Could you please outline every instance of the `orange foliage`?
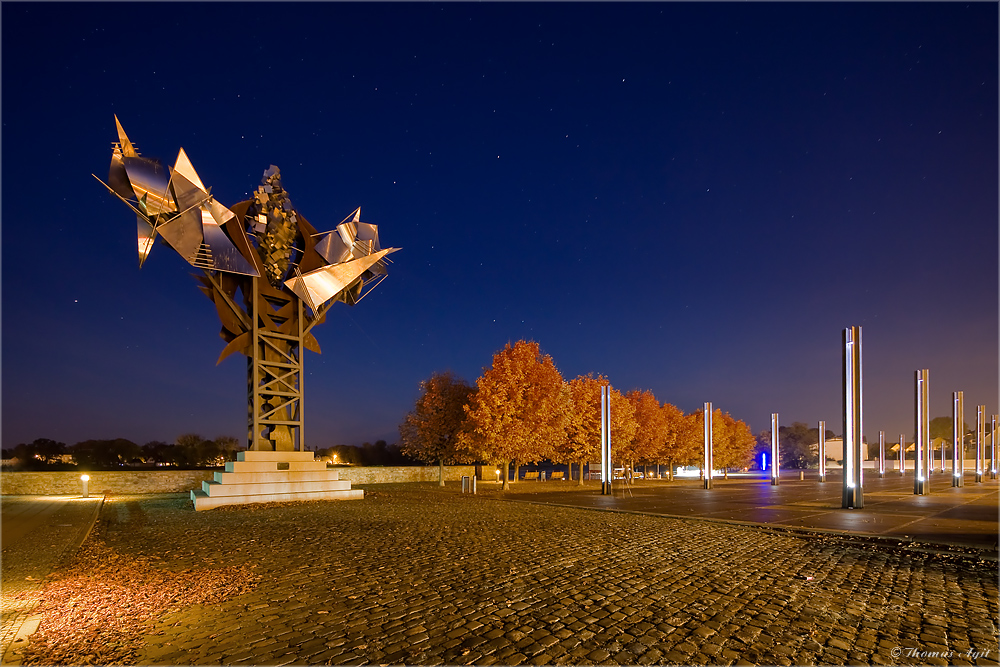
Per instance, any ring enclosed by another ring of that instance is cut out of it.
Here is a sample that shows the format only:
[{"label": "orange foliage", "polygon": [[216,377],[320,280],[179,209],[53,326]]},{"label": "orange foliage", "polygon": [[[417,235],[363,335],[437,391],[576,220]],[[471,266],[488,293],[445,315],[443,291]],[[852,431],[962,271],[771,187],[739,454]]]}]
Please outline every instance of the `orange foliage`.
[{"label": "orange foliage", "polygon": [[570,407],[569,392],[549,355],[541,355],[538,343],[521,340],[513,345],[509,343],[494,355],[492,367],[486,369],[477,381],[477,388],[466,410],[465,445],[476,458],[487,461],[505,463],[512,461],[527,462],[553,458],[555,451],[555,444],[564,442]]},{"label": "orange foliage", "polygon": [[634,390],[626,393],[626,398],[633,407],[636,429],[632,442],[631,453],[634,459],[639,462],[653,462],[658,461],[660,453],[668,439],[669,435],[668,415],[651,391],[642,391]]},{"label": "orange foliage", "polygon": [[465,416],[465,408],[473,388],[463,380],[448,372],[434,374],[420,385],[421,393],[413,410],[407,414],[399,428],[401,439],[401,451],[408,456],[426,462],[458,463],[468,460],[466,451],[457,448],[460,433]]}]

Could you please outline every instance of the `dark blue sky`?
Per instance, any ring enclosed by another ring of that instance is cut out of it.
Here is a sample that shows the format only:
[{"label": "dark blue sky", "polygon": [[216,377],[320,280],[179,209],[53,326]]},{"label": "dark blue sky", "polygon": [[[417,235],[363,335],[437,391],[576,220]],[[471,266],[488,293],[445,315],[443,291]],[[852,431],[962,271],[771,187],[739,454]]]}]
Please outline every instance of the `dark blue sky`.
[{"label": "dark blue sky", "polygon": [[316,334],[324,353],[306,355],[306,440],[310,447],[398,438],[397,426],[431,372],[450,369],[472,382],[505,342],[534,338],[567,378],[590,372],[607,374],[618,389],[642,388],[690,412],[709,400],[761,432],[775,411],[784,423],[822,420],[841,432],[840,330],[855,324],[864,327],[865,435],[913,433],[913,371],[930,368],[932,416],[950,414],[950,392],[965,390],[966,421],[974,425],[976,404],[998,413],[998,7],[996,3],[410,4],[58,4],[2,3],[2,298],[2,445],[45,437],[72,443],[88,438],[173,439],[185,432],[246,437],[246,367],[239,355],[214,365],[224,345],[213,305],[198,291],[189,266],[169,248],[158,244],[141,272],[137,265],[134,217],[89,175],[106,177],[116,114],[140,152],[172,164],[181,146],[217,199],[230,206],[245,198],[273,163],[297,208],[321,231],[331,229],[360,204],[365,221],[378,224],[383,245],[400,247],[386,281],[355,309],[338,303]]}]

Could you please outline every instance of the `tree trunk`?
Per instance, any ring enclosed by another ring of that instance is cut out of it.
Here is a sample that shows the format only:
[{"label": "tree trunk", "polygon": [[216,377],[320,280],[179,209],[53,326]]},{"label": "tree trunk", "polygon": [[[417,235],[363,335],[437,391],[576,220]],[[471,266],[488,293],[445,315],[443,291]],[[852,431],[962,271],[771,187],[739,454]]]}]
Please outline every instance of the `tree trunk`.
[{"label": "tree trunk", "polygon": [[582,459],[578,462],[579,470],[579,481],[578,485],[582,486],[584,483],[583,473],[584,465],[584,460]]},{"label": "tree trunk", "polygon": [[724,468],[724,479],[728,480],[728,468]]},{"label": "tree trunk", "polygon": [[503,481],[502,490],[505,491],[509,489],[509,476],[510,460],[503,461],[502,471],[503,469]]},{"label": "tree trunk", "polygon": [[444,464],[443,459],[439,459],[439,486],[445,486],[444,473]]},{"label": "tree trunk", "polygon": [[673,459],[668,459],[668,466],[667,477],[668,481],[673,481]]}]

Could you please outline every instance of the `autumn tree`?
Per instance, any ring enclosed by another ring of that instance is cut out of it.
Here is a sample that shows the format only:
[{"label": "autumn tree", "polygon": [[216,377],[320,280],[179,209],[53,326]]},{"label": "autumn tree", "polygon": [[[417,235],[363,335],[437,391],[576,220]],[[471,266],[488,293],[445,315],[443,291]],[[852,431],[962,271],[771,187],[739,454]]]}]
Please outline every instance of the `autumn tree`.
[{"label": "autumn tree", "polygon": [[703,456],[703,428],[699,410],[689,414],[680,414],[675,423],[676,436],[670,462],[671,466],[677,465],[686,466],[699,464]]},{"label": "autumn tree", "polygon": [[661,407],[662,417],[664,424],[663,441],[658,449],[654,458],[656,463],[665,463],[669,468],[668,478],[672,478],[674,463],[686,460],[689,456],[690,442],[689,433],[692,427],[689,419],[678,407],[665,402]]},{"label": "autumn tree", "polygon": [[740,468],[750,465],[753,459],[756,440],[747,424],[718,409],[713,412],[713,460],[715,467],[724,470],[724,477],[728,478],[728,468]]},{"label": "autumn tree", "polygon": [[509,488],[507,471],[510,463],[536,461],[554,458],[556,444],[564,441],[570,406],[569,391],[549,355],[542,355],[538,343],[520,340],[513,345],[509,343],[494,355],[492,366],[484,370],[466,408],[466,421],[461,445],[476,458],[501,464],[504,471],[503,490]]},{"label": "autumn tree", "polygon": [[568,417],[564,440],[557,445],[557,456],[568,463],[572,473],[572,462],[577,462],[579,467],[579,484],[583,485],[583,469],[585,462],[599,456],[601,420],[600,407],[600,387],[609,383],[605,377],[589,375],[581,375],[567,383],[569,399]]},{"label": "autumn tree", "polygon": [[651,391],[632,390],[626,394],[625,398],[633,408],[634,420],[636,427],[628,453],[633,462],[647,463],[656,461],[668,437],[667,414]]},{"label": "autumn tree", "polygon": [[408,413],[399,427],[401,438],[401,451],[409,457],[426,462],[437,461],[439,466],[439,485],[444,486],[444,464],[467,460],[467,452],[459,447],[459,436],[465,417],[465,409],[473,389],[469,384],[449,372],[436,373],[420,384],[420,394],[413,410]]}]

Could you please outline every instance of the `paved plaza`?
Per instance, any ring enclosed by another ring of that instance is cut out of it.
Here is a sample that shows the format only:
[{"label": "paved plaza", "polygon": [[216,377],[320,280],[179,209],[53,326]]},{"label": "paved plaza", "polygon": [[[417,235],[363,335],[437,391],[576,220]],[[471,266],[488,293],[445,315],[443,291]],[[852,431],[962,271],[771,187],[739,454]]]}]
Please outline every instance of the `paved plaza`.
[{"label": "paved plaza", "polygon": [[[635,500],[647,493],[646,507],[615,513],[570,506],[571,495],[602,501],[596,483],[566,492],[572,482],[516,483],[513,493],[500,495],[495,484],[481,485],[477,496],[460,494],[459,485],[407,484],[368,486],[365,500],[275,504],[194,512],[188,498],[177,495],[108,497],[88,545],[98,540],[107,554],[142,571],[180,577],[243,568],[255,578],[252,590],[213,604],[172,603],[133,628],[133,662],[140,664],[868,664],[998,664],[996,549],[913,550],[893,540],[856,541],[835,533],[779,532],[751,525],[660,516],[649,511],[658,481],[633,488]],[[694,497],[701,491],[696,481],[675,483],[670,492]]]},{"label": "paved plaza", "polygon": [[581,491],[577,482],[518,483],[508,497],[571,506],[760,524],[780,528],[881,536],[886,540],[926,547],[928,543],[940,546],[953,545],[985,549],[996,554],[998,539],[1000,487],[995,479],[976,484],[967,480],[963,487],[952,487],[950,472],[931,475],[931,494],[914,496],[912,474],[887,473],[883,479],[866,470],[863,509],[842,510],[842,479],[840,470],[831,471],[826,482],[820,483],[816,471],[805,471],[801,481],[799,471],[786,471],[779,485],[771,485],[768,477],[760,474],[734,475],[729,479],[715,478],[712,489],[706,490],[698,479],[680,478],[672,482],[653,480],[627,485],[616,481],[611,496],[603,496],[590,490]]},{"label": "paved plaza", "polygon": [[68,558],[84,538],[96,518],[102,499],[98,497],[89,498],[53,496],[4,496],[0,505],[2,553],[0,560],[0,614],[2,618],[2,634],[0,640],[0,656],[4,656],[12,643],[27,644],[26,635],[36,628],[38,619],[32,619],[32,613],[38,601],[46,576],[56,569],[64,558]]}]

